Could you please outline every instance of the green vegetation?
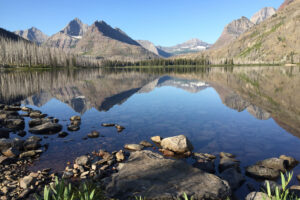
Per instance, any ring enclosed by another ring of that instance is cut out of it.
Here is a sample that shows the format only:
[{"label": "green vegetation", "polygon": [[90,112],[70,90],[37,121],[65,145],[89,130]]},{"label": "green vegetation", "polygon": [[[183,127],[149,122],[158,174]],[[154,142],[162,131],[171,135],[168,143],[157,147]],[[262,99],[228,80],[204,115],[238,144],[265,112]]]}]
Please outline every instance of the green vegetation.
[{"label": "green vegetation", "polygon": [[267,191],[265,191],[267,197],[264,197],[264,200],[285,200],[300,200],[300,198],[297,198],[294,194],[290,192],[288,186],[292,179],[293,175],[293,173],[287,173],[285,177],[282,172],[281,174],[281,184],[282,186],[280,188],[278,187],[275,188],[275,196],[273,196],[270,185],[269,181],[267,181]]},{"label": "green vegetation", "polygon": [[240,53],[240,57],[244,57],[248,55],[248,54],[254,50],[259,50],[261,48],[262,44],[263,43],[259,42],[257,43],[252,46],[248,48],[244,51]]},{"label": "green vegetation", "polygon": [[54,183],[49,186],[45,186],[44,189],[43,197],[41,197],[36,194],[34,195],[36,199],[37,200],[100,200],[105,199],[102,193],[100,188],[93,183],[89,182],[85,182],[76,187],[73,187],[71,183],[68,184],[63,181],[65,180],[59,180],[57,176]]},{"label": "green vegetation", "polygon": [[248,83],[249,83],[258,89],[259,87],[259,83],[256,79],[255,81],[250,79],[246,74],[240,74],[240,78]]}]

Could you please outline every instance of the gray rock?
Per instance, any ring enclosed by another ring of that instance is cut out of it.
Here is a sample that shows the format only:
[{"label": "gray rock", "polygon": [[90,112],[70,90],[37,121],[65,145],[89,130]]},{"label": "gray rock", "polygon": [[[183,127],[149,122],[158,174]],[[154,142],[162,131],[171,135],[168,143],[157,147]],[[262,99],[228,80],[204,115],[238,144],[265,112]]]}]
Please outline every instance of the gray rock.
[{"label": "gray rock", "polygon": [[180,160],[176,160],[166,159],[162,156],[156,153],[149,151],[139,151],[131,153],[128,162],[119,164],[118,172],[114,174],[105,181],[107,183],[106,190],[108,194],[115,198],[124,199],[135,196],[142,196],[148,199],[178,199],[184,192],[189,196],[193,196],[195,200],[202,199],[225,199],[231,195],[231,191],[227,182],[212,174],[207,173],[195,168]]},{"label": "gray rock", "polygon": [[280,175],[280,171],[275,169],[267,168],[263,166],[257,165],[253,165],[246,168],[246,174],[250,176],[258,178],[269,179],[273,180],[278,178]]},{"label": "gray rock", "polygon": [[29,131],[34,134],[52,134],[57,133],[62,130],[62,125],[50,122],[48,122],[31,128],[30,127]]},{"label": "gray rock", "polygon": [[81,121],[81,117],[79,116],[72,116],[70,119],[70,121]]},{"label": "gray rock", "polygon": [[19,182],[21,188],[26,189],[32,184],[34,180],[33,177],[29,176],[24,176],[26,177],[21,178]]},{"label": "gray rock", "polygon": [[19,155],[19,158],[32,157],[36,156],[36,155],[41,153],[44,151],[40,150],[32,150],[24,152]]},{"label": "gray rock", "polygon": [[179,136],[170,137],[166,138],[161,141],[161,145],[163,149],[171,150],[172,151],[176,153],[181,154],[190,151],[194,150],[192,145],[186,136],[182,135],[177,135]]},{"label": "gray rock", "polygon": [[142,141],[141,140],[140,145],[143,145],[145,147],[150,147],[154,146],[150,143],[146,141]]},{"label": "gray rock", "polygon": [[0,128],[0,138],[9,138],[9,129],[4,128]]},{"label": "gray rock", "polygon": [[226,180],[229,184],[232,190],[235,190],[239,188],[245,180],[244,176],[238,171],[234,168],[231,168],[227,169],[220,174],[220,177],[224,180]]},{"label": "gray rock", "polygon": [[116,156],[117,163],[118,162],[122,162],[125,158],[123,150],[119,150],[121,151],[117,152],[115,156]]},{"label": "gray rock", "polygon": [[25,126],[25,123],[23,119],[6,119],[4,122],[6,128],[17,130],[23,130]]},{"label": "gray rock", "polygon": [[73,177],[74,173],[71,171],[66,171],[65,173],[64,171],[62,178],[64,179],[68,179]]},{"label": "gray rock", "polygon": [[262,192],[253,192],[249,193],[246,197],[245,200],[267,200],[267,198],[268,198],[266,194]]},{"label": "gray rock", "polygon": [[40,141],[42,140],[42,139],[36,136],[32,136],[26,140],[23,145],[25,150],[27,151],[30,150],[35,150],[41,147]]},{"label": "gray rock", "polygon": [[127,144],[123,147],[126,149],[134,151],[140,151],[145,147],[139,144]]},{"label": "gray rock", "polygon": [[0,139],[0,151],[6,150],[7,149],[11,147],[12,147],[13,143],[13,140],[11,139]]},{"label": "gray rock", "polygon": [[47,114],[43,114],[39,111],[32,111],[31,113],[30,111],[29,117],[32,118],[44,118],[48,115]]},{"label": "gray rock", "polygon": [[156,143],[160,144],[162,140],[163,139],[159,136],[155,136],[151,137],[151,140]]},{"label": "gray rock", "polygon": [[258,165],[263,166],[267,168],[271,168],[274,169],[282,171],[280,172],[285,172],[288,164],[288,161],[282,160],[284,159],[274,158],[268,158],[270,159],[261,160],[263,161],[259,161],[255,164]]},{"label": "gray rock", "polygon": [[33,119],[28,122],[30,128],[31,127],[32,127],[44,124],[44,123],[51,122],[51,120],[50,119],[40,118],[35,118],[37,119]]},{"label": "gray rock", "polygon": [[75,159],[75,164],[83,166],[87,165],[90,161],[89,157],[85,155],[78,157]]}]

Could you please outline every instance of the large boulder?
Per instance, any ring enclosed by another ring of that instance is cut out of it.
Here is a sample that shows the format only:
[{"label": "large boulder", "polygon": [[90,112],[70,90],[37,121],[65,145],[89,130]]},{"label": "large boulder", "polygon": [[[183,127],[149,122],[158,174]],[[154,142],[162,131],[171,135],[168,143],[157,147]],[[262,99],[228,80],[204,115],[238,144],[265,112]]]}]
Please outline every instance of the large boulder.
[{"label": "large boulder", "polygon": [[34,134],[52,134],[60,132],[62,129],[62,125],[56,123],[48,122],[31,128],[30,127],[29,132],[30,132]]},{"label": "large boulder", "polygon": [[161,145],[163,149],[171,150],[172,151],[176,153],[181,154],[190,151],[194,150],[193,149],[193,147],[191,143],[186,136],[182,135],[177,135],[179,136],[170,137],[166,138],[161,141]]},{"label": "large boulder", "polygon": [[227,182],[212,174],[207,173],[199,169],[193,167],[181,160],[177,160],[167,159],[156,153],[146,150],[142,151],[132,152],[127,162],[119,164],[118,172],[105,180],[107,194],[108,194],[115,198],[126,199],[136,196],[142,196],[148,199],[178,199],[184,192],[189,196],[193,196],[195,200],[200,199],[225,199],[231,195],[231,189]]},{"label": "large boulder", "polygon": [[42,118],[37,118],[33,119],[28,122],[30,128],[31,127],[32,127],[44,124],[44,123],[51,122],[51,120],[50,119]]}]

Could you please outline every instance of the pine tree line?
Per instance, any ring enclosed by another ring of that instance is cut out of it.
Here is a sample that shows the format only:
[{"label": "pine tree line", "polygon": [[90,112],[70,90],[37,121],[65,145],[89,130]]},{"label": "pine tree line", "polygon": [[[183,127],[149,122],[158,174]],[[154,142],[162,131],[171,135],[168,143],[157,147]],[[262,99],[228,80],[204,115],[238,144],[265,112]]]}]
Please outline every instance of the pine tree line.
[{"label": "pine tree line", "polygon": [[44,66],[54,67],[100,67],[103,62],[92,57],[88,57],[67,53],[60,49],[40,46],[36,44],[29,42],[25,40],[18,40],[16,41],[5,38],[0,38],[0,67],[10,66],[27,67],[46,67]]}]

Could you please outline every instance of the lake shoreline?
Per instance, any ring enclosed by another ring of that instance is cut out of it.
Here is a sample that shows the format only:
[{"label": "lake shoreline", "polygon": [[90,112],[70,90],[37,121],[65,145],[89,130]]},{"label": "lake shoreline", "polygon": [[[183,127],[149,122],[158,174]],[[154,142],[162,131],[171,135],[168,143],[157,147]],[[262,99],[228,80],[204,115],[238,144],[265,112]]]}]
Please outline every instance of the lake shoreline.
[{"label": "lake shoreline", "polygon": [[[1,119],[1,138],[8,138],[6,139],[0,139],[0,145],[2,154],[0,163],[3,167],[2,178],[2,193],[8,197],[25,198],[35,193],[42,193],[44,186],[49,184],[54,181],[56,176],[62,178],[68,182],[73,182],[76,184],[90,179],[100,185],[105,191],[109,191],[106,195],[111,195],[122,199],[137,196],[147,197],[148,194],[153,198],[163,194],[159,192],[152,193],[147,192],[147,181],[161,175],[162,168],[165,174],[178,174],[178,178],[175,179],[173,184],[178,185],[177,189],[169,191],[171,196],[175,196],[179,197],[184,193],[190,196],[201,198],[209,193],[195,193],[200,188],[194,188],[185,192],[183,186],[179,186],[181,181],[187,184],[196,185],[188,180],[195,176],[199,176],[198,184],[204,184],[205,180],[208,179],[215,184],[208,187],[209,191],[215,191],[211,198],[225,199],[243,184],[246,184],[245,176],[248,176],[260,179],[267,179],[276,180],[280,177],[280,172],[285,172],[295,167],[299,163],[294,158],[283,155],[278,158],[270,158],[256,163],[248,167],[244,173],[240,168],[240,162],[236,156],[232,154],[221,152],[217,155],[193,152],[193,146],[186,136],[182,135],[167,138],[163,138],[159,136],[153,136],[150,142],[146,141],[142,141],[138,144],[124,144],[124,149],[118,150],[110,153],[104,150],[101,150],[77,157],[73,162],[65,161],[66,165],[65,170],[60,173],[52,173],[50,168],[41,169],[37,172],[29,171],[28,167],[37,162],[39,157],[52,146],[39,144],[42,138],[37,136],[32,136],[26,140],[14,139],[8,139],[12,131],[21,136],[27,133],[22,131],[25,125],[23,119],[25,117],[30,117],[29,126],[32,128],[28,131],[42,136],[46,134],[55,134],[59,132],[58,137],[65,137],[67,133],[60,132],[62,128],[59,124],[59,120],[39,111],[26,107],[21,107],[20,104],[10,105],[0,105]],[[138,181],[137,184],[142,184],[134,188],[145,188],[145,191],[133,192],[131,186],[125,191],[126,185],[130,185],[126,176],[122,178],[121,177],[131,172],[133,177],[139,177],[130,181]],[[76,131],[80,127],[81,119],[78,115],[70,118],[69,131]],[[102,127],[115,127],[121,133],[126,127],[115,124],[107,123],[103,123]],[[93,132],[86,136],[90,138],[95,138],[99,137],[99,133]],[[184,169],[183,171],[173,172],[173,164]],[[195,160],[193,166],[183,161],[187,158]],[[152,168],[162,163],[166,163],[159,168],[153,171]],[[254,186],[249,183],[247,185],[249,189],[253,190]],[[144,175],[151,172],[151,177]],[[157,183],[158,185],[167,183],[167,182]],[[166,188],[171,188],[175,185],[171,185]],[[118,186],[118,181],[123,187]],[[133,166],[138,166],[143,168],[136,168]],[[185,176],[179,176],[182,172]],[[142,174],[141,175],[141,170],[145,170]],[[18,113],[20,111],[24,112],[22,114]],[[141,160],[137,164],[136,160]],[[143,167],[143,163],[148,164]],[[168,179],[168,175],[163,179]],[[12,171],[16,171],[13,175]]]}]

